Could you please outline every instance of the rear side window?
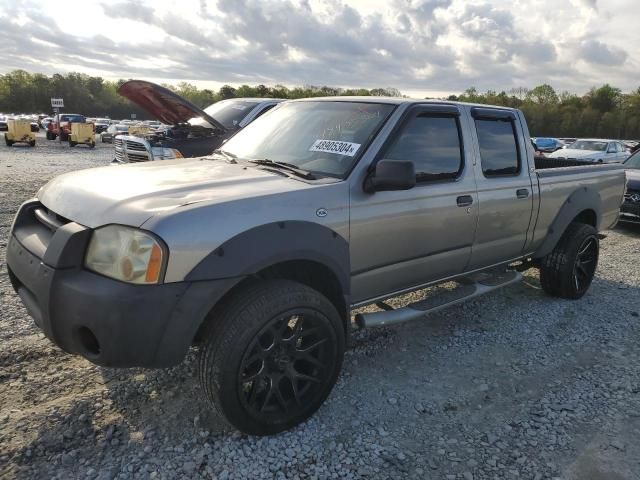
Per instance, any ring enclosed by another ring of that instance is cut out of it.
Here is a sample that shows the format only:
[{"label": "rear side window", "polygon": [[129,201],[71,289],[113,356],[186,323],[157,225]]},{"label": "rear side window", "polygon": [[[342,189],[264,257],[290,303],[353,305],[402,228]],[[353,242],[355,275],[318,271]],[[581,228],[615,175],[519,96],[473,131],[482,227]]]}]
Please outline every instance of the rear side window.
[{"label": "rear side window", "polygon": [[461,173],[463,165],[463,154],[460,130],[457,117],[442,115],[421,113],[413,116],[403,127],[382,158],[391,160],[410,161],[414,163],[416,174],[416,181],[421,182],[454,179]]},{"label": "rear side window", "polygon": [[508,120],[480,119],[476,119],[475,122],[480,151],[482,169],[485,176],[489,177],[493,176],[516,175],[520,172],[520,160],[515,129],[512,121]]}]

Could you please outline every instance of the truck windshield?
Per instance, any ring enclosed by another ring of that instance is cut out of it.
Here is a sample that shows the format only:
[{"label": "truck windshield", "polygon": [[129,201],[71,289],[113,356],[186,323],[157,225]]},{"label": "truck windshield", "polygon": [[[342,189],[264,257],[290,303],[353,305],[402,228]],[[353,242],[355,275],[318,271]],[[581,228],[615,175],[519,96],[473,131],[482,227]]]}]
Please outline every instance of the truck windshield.
[{"label": "truck windshield", "polygon": [[[233,130],[237,128],[239,124],[255,106],[260,103],[256,101],[236,100],[222,100],[208,107],[203,111],[221,123],[225,128]],[[192,125],[208,125],[203,118],[196,118],[189,121]]]},{"label": "truck windshield", "polygon": [[282,104],[250,124],[224,144],[223,150],[242,159],[257,160],[267,159],[276,162],[285,162],[307,171],[338,177],[344,177],[366,146],[389,116],[395,105],[388,104],[330,101],[305,101]]},{"label": "truck windshield", "polygon": [[568,148],[573,149],[593,151],[606,151],[607,146],[607,142],[595,141],[587,141],[579,140],[570,145]]},{"label": "truck windshield", "polygon": [[634,169],[640,169],[640,149],[633,154],[624,162],[624,166],[625,168]]}]

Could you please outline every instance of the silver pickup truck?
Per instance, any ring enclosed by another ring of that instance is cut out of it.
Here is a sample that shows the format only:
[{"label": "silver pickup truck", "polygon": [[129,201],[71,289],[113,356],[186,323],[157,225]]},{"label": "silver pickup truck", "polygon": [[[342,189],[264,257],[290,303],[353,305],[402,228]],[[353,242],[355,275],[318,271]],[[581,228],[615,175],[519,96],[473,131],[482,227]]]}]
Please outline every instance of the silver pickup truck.
[{"label": "silver pickup truck", "polygon": [[[12,284],[44,334],[66,351],[109,367],[166,367],[179,364],[192,344],[199,347],[201,384],[208,401],[232,426],[252,434],[270,434],[288,429],[312,415],[329,394],[339,374],[352,324],[351,310],[371,303],[380,306],[379,312],[357,314],[355,321],[362,328],[407,321],[520,280],[523,269],[538,268],[545,293],[559,298],[578,299],[589,289],[597,265],[601,232],[616,224],[625,188],[625,172],[615,165],[563,166],[556,160],[534,159],[527,126],[520,111],[497,107],[406,99],[330,98],[284,102],[245,128],[209,157],[84,170],[56,177],[20,208],[13,224],[6,258]],[[384,299],[432,286],[422,301],[393,310]]]}]

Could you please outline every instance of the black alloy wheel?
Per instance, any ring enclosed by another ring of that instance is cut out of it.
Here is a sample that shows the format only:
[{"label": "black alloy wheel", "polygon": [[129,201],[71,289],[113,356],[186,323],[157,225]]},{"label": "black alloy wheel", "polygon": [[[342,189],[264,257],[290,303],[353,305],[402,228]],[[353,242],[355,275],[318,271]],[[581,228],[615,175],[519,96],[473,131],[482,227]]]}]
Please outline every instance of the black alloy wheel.
[{"label": "black alloy wheel", "polygon": [[245,409],[252,415],[259,417],[270,417],[277,422],[287,417],[299,415],[310,400],[316,397],[322,389],[329,375],[334,371],[337,355],[332,329],[327,319],[310,310],[299,309],[273,319],[260,331],[245,353],[239,370],[238,387],[238,395]]}]

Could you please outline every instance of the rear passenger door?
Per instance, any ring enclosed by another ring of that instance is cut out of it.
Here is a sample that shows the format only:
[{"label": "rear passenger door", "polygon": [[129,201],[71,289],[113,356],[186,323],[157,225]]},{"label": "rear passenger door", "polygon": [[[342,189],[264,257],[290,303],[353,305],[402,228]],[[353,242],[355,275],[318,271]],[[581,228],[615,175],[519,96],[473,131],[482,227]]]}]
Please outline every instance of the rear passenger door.
[{"label": "rear passenger door", "polygon": [[516,258],[522,254],[526,242],[533,209],[533,191],[526,150],[520,125],[514,112],[507,110],[474,107],[470,110],[473,134],[476,138],[475,151],[478,160],[476,164],[476,175],[480,213],[469,269],[481,268]]},{"label": "rear passenger door", "polygon": [[472,140],[461,133],[469,130],[467,118],[460,115],[459,107],[452,105],[419,105],[410,108],[382,147],[374,162],[382,159],[414,162],[416,174],[416,186],[410,190],[382,191],[370,194],[364,192],[361,181],[353,182],[351,189],[350,238],[352,278],[352,299],[355,303],[405,289],[462,272],[470,258],[478,211],[472,159]]}]

